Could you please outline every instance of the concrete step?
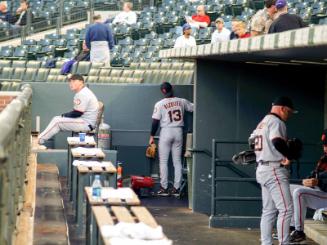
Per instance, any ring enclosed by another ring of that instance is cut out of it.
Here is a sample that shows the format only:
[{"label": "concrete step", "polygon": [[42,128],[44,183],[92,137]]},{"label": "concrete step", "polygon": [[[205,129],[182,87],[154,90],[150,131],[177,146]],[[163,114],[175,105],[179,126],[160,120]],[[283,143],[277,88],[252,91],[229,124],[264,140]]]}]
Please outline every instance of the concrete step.
[{"label": "concrete step", "polygon": [[327,243],[327,221],[322,222],[318,221],[310,220],[306,220],[305,223],[305,227],[304,231],[307,237],[311,239],[317,243],[322,245],[326,245]]},{"label": "concrete step", "polygon": [[68,244],[68,228],[65,216],[62,196],[61,191],[61,186],[59,180],[59,171],[56,164],[38,164],[37,169],[36,192],[36,208],[35,212],[34,235],[34,245],[43,245],[48,244],[59,245]]}]

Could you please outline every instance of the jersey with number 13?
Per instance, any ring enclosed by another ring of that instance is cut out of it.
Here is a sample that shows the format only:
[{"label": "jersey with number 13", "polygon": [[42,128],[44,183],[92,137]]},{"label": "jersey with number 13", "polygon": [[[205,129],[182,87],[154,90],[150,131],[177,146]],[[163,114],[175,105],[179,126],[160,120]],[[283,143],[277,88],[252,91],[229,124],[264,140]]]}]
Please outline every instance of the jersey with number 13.
[{"label": "jersey with number 13", "polygon": [[185,99],[176,97],[171,97],[173,98],[167,98],[163,99],[155,104],[154,111],[152,117],[153,119],[160,120],[160,125],[162,128],[173,127],[183,127],[184,125],[184,112],[186,111],[193,112],[193,103],[192,103]]}]

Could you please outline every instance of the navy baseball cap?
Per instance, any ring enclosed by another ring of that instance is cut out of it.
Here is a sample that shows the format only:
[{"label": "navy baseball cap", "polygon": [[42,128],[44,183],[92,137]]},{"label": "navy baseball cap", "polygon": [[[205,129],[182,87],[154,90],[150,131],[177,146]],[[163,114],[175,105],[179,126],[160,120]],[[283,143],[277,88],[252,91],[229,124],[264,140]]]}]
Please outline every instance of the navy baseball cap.
[{"label": "navy baseball cap", "polygon": [[322,137],[321,135],[321,140],[323,145],[327,145],[327,130],[326,128],[323,132]]},{"label": "navy baseball cap", "polygon": [[292,101],[289,97],[283,96],[276,98],[272,104],[274,106],[284,106],[289,107],[292,111],[294,113],[298,113],[298,111],[296,110]]},{"label": "navy baseball cap", "polygon": [[286,6],[287,5],[287,1],[285,0],[277,0],[275,5],[277,9],[280,9]]},{"label": "navy baseball cap", "polygon": [[184,24],[182,28],[183,28],[183,32],[186,30],[191,29],[191,25],[187,23],[185,24]]}]

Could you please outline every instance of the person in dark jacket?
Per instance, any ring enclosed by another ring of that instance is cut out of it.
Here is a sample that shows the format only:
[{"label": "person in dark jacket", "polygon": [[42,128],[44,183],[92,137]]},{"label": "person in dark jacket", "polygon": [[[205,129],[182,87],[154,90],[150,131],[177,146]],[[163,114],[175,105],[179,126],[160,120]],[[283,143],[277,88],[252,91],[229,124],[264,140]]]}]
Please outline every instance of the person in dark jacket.
[{"label": "person in dark jacket", "polygon": [[269,29],[268,33],[277,33],[286,31],[296,29],[302,28],[307,26],[304,22],[300,16],[288,13],[287,1],[285,0],[277,0],[275,5],[277,9],[277,14],[278,18],[274,20]]},{"label": "person in dark jacket", "polygon": [[1,1],[3,2],[0,2],[0,22],[7,22],[11,24],[14,20],[14,18],[8,10],[7,3],[5,1]]},{"label": "person in dark jacket", "polygon": [[297,185],[291,185],[291,190],[293,198],[294,212],[292,219],[291,226],[292,234],[291,232],[290,244],[297,244],[306,240],[306,236],[303,231],[304,229],[304,221],[306,214],[307,208],[316,209],[327,208],[327,128],[322,135],[322,141],[324,154],[319,160],[314,170],[307,178],[302,181],[303,186]]},{"label": "person in dark jacket", "polygon": [[93,19],[95,23],[89,27],[88,28],[86,32],[85,42],[87,47],[90,51],[90,61],[93,62],[103,62],[109,65],[110,63],[110,51],[114,46],[114,40],[112,32],[108,25],[102,23],[101,16],[102,15],[97,15],[93,17]]},{"label": "person in dark jacket", "polygon": [[[27,20],[29,7],[29,2],[25,0],[21,0],[20,7],[16,10],[17,18],[16,22],[15,23],[16,26],[25,26],[27,24]],[[33,18],[32,12],[31,14],[31,18]]]}]

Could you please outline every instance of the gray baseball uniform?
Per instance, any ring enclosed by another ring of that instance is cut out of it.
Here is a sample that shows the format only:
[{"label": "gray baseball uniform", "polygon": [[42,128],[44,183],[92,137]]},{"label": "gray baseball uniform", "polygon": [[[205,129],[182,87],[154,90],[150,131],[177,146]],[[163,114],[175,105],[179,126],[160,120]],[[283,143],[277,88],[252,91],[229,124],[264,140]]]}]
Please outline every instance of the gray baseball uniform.
[{"label": "gray baseball uniform", "polygon": [[304,231],[304,221],[306,216],[307,208],[315,209],[326,208],[327,206],[327,193],[323,191],[318,187],[311,188],[299,185],[291,185],[290,187],[293,198],[294,210],[294,214],[292,217],[291,226],[294,226],[296,230],[300,231]]},{"label": "gray baseball uniform", "polygon": [[182,176],[182,162],[181,160],[183,141],[184,112],[186,111],[193,112],[193,104],[187,100],[182,98],[173,97],[171,98],[166,98],[156,103],[153,114],[152,118],[160,121],[160,128],[161,126],[159,145],[159,151],[161,186],[166,189],[168,186],[168,161],[171,150],[172,152],[172,156],[174,167],[174,187],[179,190]]},{"label": "gray baseball uniform", "polygon": [[76,118],[72,118],[59,116],[54,117],[49,124],[45,130],[40,134],[39,139],[40,143],[45,143],[43,142],[51,138],[60,131],[74,131],[72,132],[86,131],[91,130],[89,126],[94,127],[96,122],[98,110],[98,101],[96,97],[92,91],[86,87],[85,87],[74,95],[74,110],[84,113],[80,117]]},{"label": "gray baseball uniform", "polygon": [[261,243],[264,245],[273,244],[272,235],[272,231],[276,217],[278,211],[278,215],[277,225],[279,244],[289,244],[289,228],[293,211],[293,207],[289,182],[289,171],[281,165],[281,161],[285,158],[281,153],[277,151],[272,142],[273,139],[278,138],[286,139],[286,127],[284,122],[275,114],[269,114],[261,121],[250,137],[255,139],[255,150],[258,167],[256,173],[257,182],[261,185],[262,191],[262,205],[263,203],[261,222],[260,226],[261,230]]}]

